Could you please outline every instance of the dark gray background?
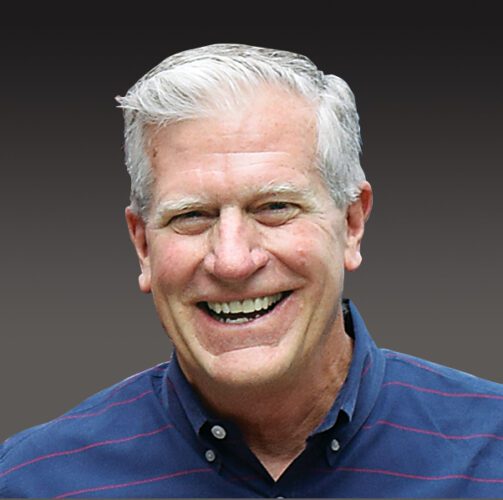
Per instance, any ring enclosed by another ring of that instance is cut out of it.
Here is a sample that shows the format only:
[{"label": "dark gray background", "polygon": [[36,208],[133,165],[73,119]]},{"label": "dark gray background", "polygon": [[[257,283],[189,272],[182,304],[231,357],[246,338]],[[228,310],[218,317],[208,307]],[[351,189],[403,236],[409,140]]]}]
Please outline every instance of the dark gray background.
[{"label": "dark gray background", "polygon": [[502,107],[502,74],[501,27],[485,3],[450,3],[451,8],[419,7],[400,12],[398,21],[381,11],[369,12],[360,7],[349,13],[336,3],[336,15],[319,11],[301,21],[246,22],[247,13],[238,16],[241,22],[204,22],[202,18],[152,16],[151,20],[137,18],[135,12],[115,17],[68,15],[64,22],[41,20],[32,12],[30,16],[3,17],[0,35],[1,103],[1,275],[0,354],[1,410],[0,440],[17,431],[57,416],[97,390],[169,357],[170,344],[159,326],[151,300],[137,289],[137,264],[122,215],[128,200],[129,180],[123,166],[122,118],[114,99],[161,59],[179,50],[215,42],[239,42],[292,50],[308,54],[323,70],[342,76],[354,88],[360,113],[364,146],[363,165],[375,191],[375,203],[363,247],[364,267],[347,277],[347,295],[355,300],[379,344],[503,382],[503,368],[501,364],[502,232],[500,219]]}]

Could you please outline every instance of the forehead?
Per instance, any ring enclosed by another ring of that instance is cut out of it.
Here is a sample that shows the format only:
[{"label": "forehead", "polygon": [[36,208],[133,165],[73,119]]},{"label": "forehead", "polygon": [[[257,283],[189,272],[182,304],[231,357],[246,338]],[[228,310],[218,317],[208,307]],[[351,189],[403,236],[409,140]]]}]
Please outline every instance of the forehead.
[{"label": "forehead", "polygon": [[310,149],[314,148],[316,137],[316,117],[314,107],[307,99],[286,89],[265,85],[246,92],[238,107],[226,110],[203,114],[202,118],[186,120],[158,128],[152,126],[147,128],[147,134],[150,138],[148,153],[155,158],[164,151],[174,155],[197,152],[229,152],[262,151],[283,146],[286,140],[293,139],[299,144]]},{"label": "forehead", "polygon": [[211,191],[216,183],[221,191],[243,183],[261,185],[273,182],[310,183],[309,177],[316,174],[316,115],[313,105],[304,98],[283,89],[265,87],[251,94],[240,108],[198,119],[187,120],[155,129],[150,129],[150,143],[148,151],[154,174],[154,198],[162,197],[175,191]]}]

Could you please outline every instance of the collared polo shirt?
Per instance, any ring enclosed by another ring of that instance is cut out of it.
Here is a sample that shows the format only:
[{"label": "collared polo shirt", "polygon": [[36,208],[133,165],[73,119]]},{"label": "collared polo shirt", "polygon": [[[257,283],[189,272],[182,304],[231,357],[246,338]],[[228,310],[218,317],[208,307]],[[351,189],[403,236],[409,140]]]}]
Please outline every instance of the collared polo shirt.
[{"label": "collared polo shirt", "polygon": [[503,497],[503,386],[417,358],[376,347],[354,305],[347,301],[346,330],[354,335],[354,352],[348,376],[332,407],[319,427],[308,437],[305,449],[277,481],[273,480],[247,446],[238,428],[208,411],[184,376],[174,355],[170,361],[135,375],[93,396],[59,418],[19,433],[3,443],[0,449],[0,497],[51,497],[55,498],[128,497],[448,497]]}]

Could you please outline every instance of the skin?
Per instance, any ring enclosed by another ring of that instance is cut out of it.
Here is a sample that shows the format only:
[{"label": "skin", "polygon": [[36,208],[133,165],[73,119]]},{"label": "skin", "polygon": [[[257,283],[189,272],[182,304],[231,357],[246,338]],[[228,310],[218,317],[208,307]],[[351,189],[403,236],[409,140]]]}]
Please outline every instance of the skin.
[{"label": "skin", "polygon": [[[239,110],[196,120],[189,120],[151,130],[150,155],[155,181],[148,223],[126,208],[127,225],[140,262],[140,290],[152,293],[158,314],[176,349],[181,368],[207,405],[220,415],[238,424],[248,444],[275,480],[304,448],[306,439],[327,413],[346,377],[352,353],[352,339],[345,333],[340,303],[345,269],[351,271],[361,265],[360,244],[372,203],[371,185],[365,182],[359,199],[344,210],[337,208],[315,166],[316,127],[314,110],[303,98],[276,87],[262,87]],[[286,291],[290,293],[272,312],[248,323],[226,324],[213,319],[197,305],[205,301],[219,302],[267,296]]]}]

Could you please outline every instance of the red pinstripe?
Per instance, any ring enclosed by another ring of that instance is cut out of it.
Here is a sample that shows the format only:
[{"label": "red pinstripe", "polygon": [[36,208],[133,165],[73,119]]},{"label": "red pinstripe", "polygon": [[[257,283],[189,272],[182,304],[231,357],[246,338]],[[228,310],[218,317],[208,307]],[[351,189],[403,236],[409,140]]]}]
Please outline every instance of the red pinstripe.
[{"label": "red pinstripe", "polygon": [[389,359],[395,359],[420,368],[424,370],[432,372],[436,374],[442,375],[442,372],[441,372],[430,367],[424,364],[418,362],[414,360],[408,359],[394,353],[387,353],[386,352],[385,357]]},{"label": "red pinstripe", "polygon": [[72,419],[76,419],[92,417],[101,415],[113,407],[118,406],[129,404],[134,402],[140,399],[149,394],[153,393],[153,390],[148,390],[130,399],[112,403],[108,405],[100,411],[92,413],[87,413],[71,415],[64,415],[54,420],[54,422],[58,422],[63,420]]},{"label": "red pinstripe", "polygon": [[381,469],[362,468],[350,467],[341,467],[343,466],[334,468],[335,471],[377,474],[387,475],[411,479],[429,481],[436,481],[454,479],[464,479],[470,481],[485,483],[503,483],[503,478],[480,478],[463,474],[451,474],[440,476],[428,476],[405,473]]},{"label": "red pinstripe", "polygon": [[391,381],[383,384],[382,387],[391,386],[395,385],[404,387],[422,392],[430,393],[446,397],[454,397],[477,398],[503,400],[503,395],[497,395],[478,393],[451,393],[428,388],[421,387],[399,381]]},{"label": "red pinstripe", "polygon": [[161,481],[179,476],[191,474],[212,472],[212,468],[202,468],[198,469],[185,470],[156,477],[147,479],[134,481],[126,483],[115,484],[83,489],[64,493],[57,496],[54,498],[66,498],[75,495],[94,492],[128,487]]},{"label": "red pinstripe", "polygon": [[17,465],[0,474],[0,477],[5,476],[17,470],[38,462],[52,458],[74,454],[79,453],[98,447],[126,442],[138,439],[144,437],[148,437],[160,433],[169,428],[174,427],[169,424],[150,432],[138,434],[131,436],[120,438],[102,441],[90,444],[83,447],[70,450],[55,452],[43,455]]},{"label": "red pinstripe", "polygon": [[407,426],[384,420],[377,420],[374,424],[368,425],[363,426],[364,429],[368,430],[372,428],[377,425],[384,425],[399,429],[405,431],[423,434],[430,435],[438,437],[449,440],[464,440],[480,438],[487,438],[499,440],[503,440],[503,436],[492,434],[483,433],[464,435],[449,435],[434,431],[423,429]]}]

